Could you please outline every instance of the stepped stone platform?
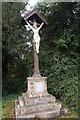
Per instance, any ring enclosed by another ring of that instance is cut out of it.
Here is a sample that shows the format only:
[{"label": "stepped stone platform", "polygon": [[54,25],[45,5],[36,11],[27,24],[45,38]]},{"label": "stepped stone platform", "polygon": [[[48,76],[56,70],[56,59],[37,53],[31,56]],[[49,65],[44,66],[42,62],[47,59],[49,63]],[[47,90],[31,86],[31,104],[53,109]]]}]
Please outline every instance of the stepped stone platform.
[{"label": "stepped stone platform", "polygon": [[33,118],[36,116],[34,115],[38,115],[42,118],[54,118],[60,115],[62,107],[62,105],[58,102],[56,102],[56,98],[47,92],[47,88],[46,79],[48,78],[44,77],[30,77],[26,78],[28,79],[28,88],[27,92],[22,94],[22,96],[19,96],[18,100],[15,101],[15,108],[16,118]]}]

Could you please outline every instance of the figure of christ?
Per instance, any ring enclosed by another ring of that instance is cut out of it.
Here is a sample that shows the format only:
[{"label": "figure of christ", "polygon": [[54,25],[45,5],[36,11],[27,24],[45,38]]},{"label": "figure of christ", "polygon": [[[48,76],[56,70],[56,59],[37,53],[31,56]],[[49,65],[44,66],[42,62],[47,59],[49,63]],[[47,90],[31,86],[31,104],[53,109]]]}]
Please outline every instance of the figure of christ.
[{"label": "figure of christ", "polygon": [[[34,34],[33,38],[36,46],[36,50],[37,54],[39,53],[39,49],[40,41],[39,31],[43,25],[45,23],[41,22],[43,23],[39,26],[41,27],[37,27],[37,23],[35,22],[34,21],[33,26],[30,25],[28,21],[25,22],[28,24],[28,25],[32,30]],[[26,25],[25,26],[26,28]]]}]

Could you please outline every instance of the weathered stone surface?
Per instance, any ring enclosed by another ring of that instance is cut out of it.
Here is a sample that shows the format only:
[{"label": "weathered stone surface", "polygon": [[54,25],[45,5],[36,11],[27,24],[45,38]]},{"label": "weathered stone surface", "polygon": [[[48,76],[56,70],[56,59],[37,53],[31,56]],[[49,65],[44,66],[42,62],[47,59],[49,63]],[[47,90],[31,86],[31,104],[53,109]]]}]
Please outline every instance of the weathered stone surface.
[{"label": "weathered stone surface", "polygon": [[50,111],[46,111],[42,112],[44,111],[40,112],[37,112],[32,114],[24,115],[20,115],[16,118],[34,118],[36,114],[37,116],[37,113],[40,117],[41,118],[54,118],[58,116],[59,116],[59,111],[48,110]]},{"label": "weathered stone surface", "polygon": [[45,103],[54,103],[56,101],[55,97],[49,94],[45,95],[47,96],[33,98],[29,98],[27,95],[27,93],[23,93],[22,95],[26,106],[33,105],[34,104],[35,105],[39,103],[41,101],[45,101]]},{"label": "weathered stone surface", "polygon": [[[27,95],[31,98],[36,97],[40,97],[45,95],[46,93],[47,95],[47,82],[46,81],[47,77],[29,77],[27,78],[28,80],[28,86]],[[40,86],[41,86],[41,87],[40,88]],[[39,89],[38,90],[38,88],[39,88]]]},{"label": "weathered stone surface", "polygon": [[21,108],[19,104],[19,101],[17,100],[15,100],[15,111],[16,115],[15,113],[17,119],[17,115],[18,117],[21,113]]},{"label": "weathered stone surface", "polygon": [[[60,111],[62,110],[63,113],[65,111],[61,109],[61,107],[62,109],[62,105],[58,102],[56,102],[56,100],[54,96],[50,95],[47,91],[47,86],[46,79],[48,78],[44,77],[38,77],[40,78],[36,77],[37,78],[33,77],[29,77],[28,80],[28,88],[27,92],[22,94],[23,95],[19,97],[19,100],[15,101],[16,119],[17,118],[34,118],[34,116],[38,114],[41,118],[54,118],[58,116],[60,116],[58,115],[62,112]],[[41,84],[43,88],[40,88],[40,90],[37,89],[37,93],[35,88],[36,86],[35,84],[37,83],[41,83]]]},{"label": "weathered stone surface", "polygon": [[[16,117],[19,118],[26,118],[24,117],[29,118],[31,118],[38,114],[39,115],[43,118],[52,118],[53,116],[53,118],[59,115],[60,111],[61,106],[62,108],[61,104],[57,103],[54,98],[56,98],[49,95],[48,99],[47,97],[37,98],[32,98],[34,99],[30,98],[30,99],[28,97],[25,97],[26,95],[27,96],[26,93],[24,93],[22,97],[23,97],[24,100],[24,97],[27,98],[28,98],[28,100],[29,104],[27,105],[25,104],[25,106],[20,106],[20,103],[19,105],[20,102],[17,102],[16,107]],[[43,111],[44,114],[42,114]],[[25,103],[25,99],[24,102]]]},{"label": "weathered stone surface", "polygon": [[24,103],[24,98],[21,96],[19,96],[19,103],[22,108],[25,104]]},{"label": "weathered stone surface", "polygon": [[32,113],[36,113],[38,111],[39,112],[44,111],[55,110],[53,111],[57,110],[56,111],[60,108],[62,107],[57,104],[52,104],[54,103],[50,104],[41,104],[35,105],[28,107],[24,106],[26,107],[21,107],[21,114],[25,115],[26,113],[26,115]]}]

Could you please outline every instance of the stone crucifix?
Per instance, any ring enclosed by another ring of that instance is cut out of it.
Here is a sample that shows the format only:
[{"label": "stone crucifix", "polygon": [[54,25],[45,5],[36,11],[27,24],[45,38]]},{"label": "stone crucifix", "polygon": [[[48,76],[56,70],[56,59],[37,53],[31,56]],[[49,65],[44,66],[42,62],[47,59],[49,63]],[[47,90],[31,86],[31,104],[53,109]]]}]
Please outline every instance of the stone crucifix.
[{"label": "stone crucifix", "polygon": [[[28,25],[32,30],[34,34],[33,36],[34,50],[34,76],[42,76],[40,75],[39,66],[38,56],[39,50],[40,40],[39,31],[44,24],[43,21],[39,27],[37,27],[38,23],[37,22],[33,22],[33,26],[29,24],[29,23],[26,19],[26,22]],[[26,25],[25,26],[26,28]]]}]

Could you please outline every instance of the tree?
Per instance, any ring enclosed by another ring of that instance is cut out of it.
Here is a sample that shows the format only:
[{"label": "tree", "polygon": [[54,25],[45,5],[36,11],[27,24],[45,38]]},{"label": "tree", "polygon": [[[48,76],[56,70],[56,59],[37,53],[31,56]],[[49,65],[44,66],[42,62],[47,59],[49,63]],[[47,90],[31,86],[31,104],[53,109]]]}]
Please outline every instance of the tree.
[{"label": "tree", "polygon": [[[19,90],[16,88],[23,88],[24,84],[23,85],[22,87],[21,84],[25,81],[23,80],[27,77],[26,70],[27,72],[27,66],[25,65],[26,63],[26,58],[22,59],[22,54],[23,56],[26,52],[25,48],[27,47],[26,41],[27,43],[26,36],[27,32],[26,31],[22,25],[21,22],[22,20],[20,11],[24,10],[25,5],[24,3],[8,2],[7,4],[5,3],[2,4],[2,50],[3,56],[2,54],[3,62],[2,60],[3,64],[3,93],[8,92],[13,92],[13,90]],[[21,72],[24,70],[25,68],[25,72]]]},{"label": "tree", "polygon": [[46,3],[38,3],[36,7],[38,8],[41,13],[45,15],[48,20],[49,24],[43,31],[43,35],[40,47],[41,51],[40,58],[40,67],[42,75],[44,75],[48,77],[48,91],[59,99],[65,103],[71,108],[74,109],[79,112],[78,109],[78,72],[79,60],[80,44],[79,37],[80,39],[80,34],[79,27],[80,21],[78,15],[80,11],[79,7],[79,3],[51,3],[44,2]]}]

